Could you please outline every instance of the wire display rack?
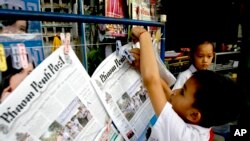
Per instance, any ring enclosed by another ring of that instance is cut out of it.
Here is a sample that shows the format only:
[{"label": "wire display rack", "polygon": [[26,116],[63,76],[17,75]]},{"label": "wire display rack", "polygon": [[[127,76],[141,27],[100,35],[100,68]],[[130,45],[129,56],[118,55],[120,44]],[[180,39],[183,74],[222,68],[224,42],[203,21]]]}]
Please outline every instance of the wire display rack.
[{"label": "wire display rack", "polygon": [[[81,23],[84,25],[86,23],[92,23],[113,24],[119,24],[130,25],[151,26],[160,27],[162,36],[161,38],[160,57],[164,62],[165,54],[165,32],[166,30],[165,23],[149,21],[135,20],[124,18],[122,18],[118,20],[115,18],[108,17],[102,16],[95,16],[89,15],[75,14],[59,13],[47,12],[33,11],[21,10],[23,11],[18,10],[0,9],[0,19],[3,20],[20,20],[41,21],[47,21],[68,22],[76,22]],[[87,57],[86,48],[84,40],[83,39],[80,43],[84,45],[82,50],[83,50],[81,61],[86,70],[88,68],[87,63]]]}]

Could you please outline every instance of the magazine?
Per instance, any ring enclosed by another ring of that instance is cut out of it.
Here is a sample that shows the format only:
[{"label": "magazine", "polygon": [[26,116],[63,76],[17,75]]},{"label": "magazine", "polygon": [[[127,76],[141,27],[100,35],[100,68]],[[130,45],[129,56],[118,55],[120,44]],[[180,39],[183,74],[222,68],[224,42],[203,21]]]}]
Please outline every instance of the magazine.
[{"label": "magazine", "polygon": [[[131,0],[130,3],[130,15],[131,19],[137,20],[152,21],[157,21],[156,14],[156,1],[154,0]],[[150,33],[151,33],[152,37],[155,36],[157,29],[157,27],[152,26],[148,26],[147,28]]]},{"label": "magazine", "polygon": [[[47,58],[27,76],[24,80],[0,105],[0,140],[23,141],[81,141],[85,140],[87,141],[94,140],[99,141],[106,140],[117,141],[121,140],[132,141],[137,140],[142,141],[146,140],[146,135],[147,131],[156,122],[156,117],[144,86],[143,87],[142,79],[138,71],[131,67],[124,55],[117,56],[115,52],[110,55],[100,64],[91,77],[88,74],[72,49],[65,55],[63,45]],[[125,44],[123,48],[130,48],[132,44]]]},{"label": "magazine", "polygon": [[[124,4],[122,0],[105,0],[105,15],[106,17],[121,18],[125,18],[124,9],[125,6],[122,4]],[[124,25],[120,24],[106,24],[106,31],[105,36],[110,38],[111,37],[125,37],[127,34],[126,27]]]},{"label": "magazine", "polygon": [[[5,50],[5,54],[7,58],[11,53],[11,47],[16,47],[18,43],[22,43],[26,48],[28,53],[32,55],[34,59],[35,64],[39,64],[44,60],[45,56],[45,51],[43,47],[43,43],[42,28],[41,21],[37,21],[17,20],[12,20],[8,19],[10,20],[0,20],[0,44],[4,45]],[[0,8],[3,9],[10,9],[17,10],[17,12],[23,10],[36,11],[40,11],[40,1],[38,0],[17,0],[19,1],[13,0],[0,0]]]}]

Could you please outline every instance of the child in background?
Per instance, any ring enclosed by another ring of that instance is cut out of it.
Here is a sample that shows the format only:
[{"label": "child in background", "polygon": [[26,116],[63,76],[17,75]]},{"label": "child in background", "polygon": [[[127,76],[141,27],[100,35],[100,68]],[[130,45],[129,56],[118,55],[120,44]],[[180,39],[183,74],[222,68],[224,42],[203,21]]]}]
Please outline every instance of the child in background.
[{"label": "child in background", "polygon": [[241,106],[242,102],[240,89],[238,87],[233,81],[217,73],[207,70],[200,70],[194,73],[184,84],[183,88],[172,91],[166,83],[162,83],[152,45],[150,34],[144,29],[140,27],[134,27],[132,30],[134,41],[136,40],[140,42],[140,50],[139,54],[134,54],[132,49],[131,52],[136,60],[131,64],[136,66],[137,68],[139,64],[140,71],[144,84],[147,89],[151,103],[158,118],[152,130],[149,140],[168,141],[204,141],[213,140],[213,134],[211,127],[215,125],[221,125],[237,119],[240,113]]},{"label": "child in background", "polygon": [[200,39],[202,40],[197,40],[197,41],[192,47],[190,51],[190,57],[192,65],[186,70],[182,72],[180,72],[178,76],[175,84],[173,88],[173,90],[177,89],[182,88],[184,84],[192,75],[192,74],[198,70],[207,70],[211,64],[214,56],[214,43],[208,40]]}]

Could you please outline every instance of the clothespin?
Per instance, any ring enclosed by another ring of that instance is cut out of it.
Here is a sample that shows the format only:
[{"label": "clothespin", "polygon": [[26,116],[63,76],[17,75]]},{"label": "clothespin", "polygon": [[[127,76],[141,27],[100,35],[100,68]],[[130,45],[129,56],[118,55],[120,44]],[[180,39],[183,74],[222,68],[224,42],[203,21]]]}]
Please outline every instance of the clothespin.
[{"label": "clothespin", "polygon": [[22,66],[22,68],[27,68],[28,67],[28,63],[27,52],[24,44],[22,43],[18,44],[17,45],[19,51],[19,54],[20,62]]},{"label": "clothespin", "polygon": [[160,30],[161,29],[158,29],[155,34],[155,37],[153,39],[153,45],[156,52],[159,53],[160,46],[160,42],[162,34]]},{"label": "clothespin", "polygon": [[118,57],[121,53],[120,52],[122,45],[120,40],[117,40],[116,43],[116,54]]},{"label": "clothespin", "polygon": [[162,34],[160,31],[160,29],[158,29],[155,34],[157,34],[155,36],[155,40],[158,42],[160,42]]},{"label": "clothespin", "polygon": [[64,54],[67,55],[68,55],[70,46],[70,33],[66,33],[66,37],[64,33],[60,33],[61,42],[64,48]]},{"label": "clothespin", "polygon": [[4,47],[1,43],[0,45],[0,71],[6,71],[7,70],[7,66],[5,52]]},{"label": "clothespin", "polygon": [[61,44],[64,45],[65,45],[65,34],[64,33],[60,33]]},{"label": "clothespin", "polygon": [[59,39],[58,35],[55,35],[53,41],[53,45],[52,52],[56,50],[61,44],[61,40]]},{"label": "clothespin", "polygon": [[12,60],[11,58],[12,62],[12,67],[17,69],[21,69],[22,68],[21,59],[19,54],[19,50],[17,46],[13,44],[11,46],[11,54]]},{"label": "clothespin", "polygon": [[162,34],[160,31],[160,29],[158,29],[155,34],[155,37],[151,40],[153,40],[153,45],[156,45],[160,42]]},{"label": "clothespin", "polygon": [[68,55],[70,48],[70,35],[71,37],[70,33],[66,33],[65,43],[64,48],[64,52],[67,56]]},{"label": "clothespin", "polygon": [[140,43],[138,42],[136,43],[132,43],[132,48],[140,48]]},{"label": "clothespin", "polygon": [[123,55],[125,55],[125,56],[130,63],[132,63],[135,59],[131,53],[129,52],[128,48],[125,48],[123,51]]},{"label": "clothespin", "polygon": [[63,49],[65,57],[66,62],[70,64],[71,64],[72,60],[70,59],[69,52],[71,47],[70,44],[70,35],[71,37],[70,33],[66,33],[66,37],[64,33],[61,33],[60,36]]},{"label": "clothespin", "polygon": [[125,56],[128,60],[131,64],[135,59],[129,51],[128,48],[122,48],[121,42],[122,41],[118,40],[116,42],[116,55],[119,56]]}]

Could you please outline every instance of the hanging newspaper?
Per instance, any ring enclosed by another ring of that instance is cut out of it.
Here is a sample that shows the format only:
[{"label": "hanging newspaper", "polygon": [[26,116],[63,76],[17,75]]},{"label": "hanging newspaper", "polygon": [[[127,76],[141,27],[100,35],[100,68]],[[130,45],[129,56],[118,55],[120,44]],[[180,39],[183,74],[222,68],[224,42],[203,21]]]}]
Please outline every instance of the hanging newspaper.
[{"label": "hanging newspaper", "polygon": [[[91,80],[99,94],[100,97],[105,107],[118,129],[122,135],[126,140],[146,140],[146,135],[147,129],[151,127],[155,123],[154,113],[153,109],[147,94],[147,90],[143,87],[142,79],[138,71],[132,68],[132,67],[128,62],[125,55],[117,56],[115,52],[114,52],[103,61],[98,67],[92,76]],[[127,48],[131,48],[131,44],[127,44],[122,47]]]},{"label": "hanging newspaper", "polygon": [[[95,140],[100,141],[104,140],[117,141],[121,140],[142,141],[146,140],[147,136],[147,132],[155,122],[156,118],[146,90],[142,82],[142,79],[138,71],[131,66],[128,62],[128,57],[126,54],[118,55],[115,52],[110,55],[100,64],[91,77],[87,73],[71,48],[66,56],[63,51],[63,47],[60,47],[47,58],[30,74],[23,81],[0,105],[0,140],[4,140],[18,141],[26,139],[37,141],[59,141],[63,140],[72,141],[88,141]],[[168,84],[172,84],[176,80],[169,71],[164,70],[162,77],[166,76]],[[122,46],[122,48],[129,49],[133,46],[131,43]],[[159,69],[162,70],[162,66],[158,58]]]},{"label": "hanging newspaper", "polygon": [[118,132],[111,124],[110,119],[99,99],[96,92],[91,84],[89,76],[76,56],[73,50],[70,50],[68,55],[64,55],[62,46],[43,61],[31,74],[25,78],[25,80],[0,104],[0,141],[38,141],[36,140],[44,141],[65,141],[63,140],[72,141],[74,140],[79,141],[87,140],[85,141],[95,140],[98,135],[107,138],[118,139]]}]

